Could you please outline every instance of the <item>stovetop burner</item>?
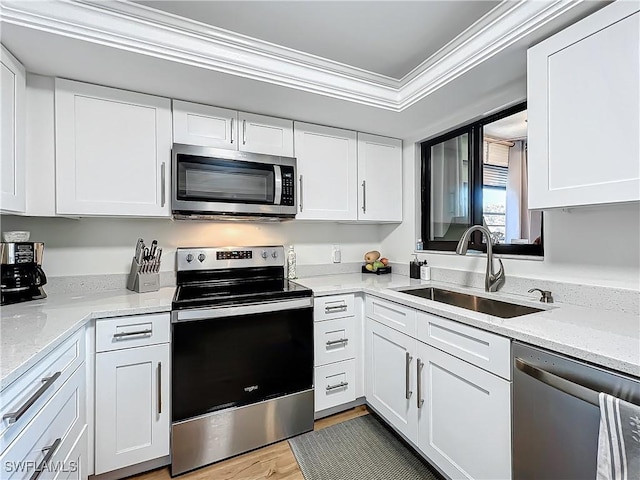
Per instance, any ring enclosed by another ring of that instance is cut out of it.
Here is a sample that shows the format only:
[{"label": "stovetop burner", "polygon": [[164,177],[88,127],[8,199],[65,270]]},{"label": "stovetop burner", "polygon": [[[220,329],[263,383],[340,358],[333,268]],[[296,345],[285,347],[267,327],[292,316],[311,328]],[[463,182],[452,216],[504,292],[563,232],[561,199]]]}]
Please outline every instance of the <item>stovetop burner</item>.
[{"label": "stovetop burner", "polygon": [[228,247],[206,248],[180,248],[177,252],[178,271],[177,276],[177,287],[172,306],[174,310],[278,301],[278,300],[313,296],[311,290],[284,278],[284,246],[277,247]]}]

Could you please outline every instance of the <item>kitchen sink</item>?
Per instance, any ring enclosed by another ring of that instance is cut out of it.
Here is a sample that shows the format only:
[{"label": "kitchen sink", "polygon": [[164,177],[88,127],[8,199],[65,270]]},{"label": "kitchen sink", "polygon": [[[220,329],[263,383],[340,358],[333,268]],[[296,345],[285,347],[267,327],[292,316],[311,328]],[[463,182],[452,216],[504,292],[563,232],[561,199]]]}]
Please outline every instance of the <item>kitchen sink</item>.
[{"label": "kitchen sink", "polygon": [[541,309],[511,303],[443,289],[432,287],[427,288],[398,290],[403,293],[435,301],[502,318],[512,318],[542,311]]}]

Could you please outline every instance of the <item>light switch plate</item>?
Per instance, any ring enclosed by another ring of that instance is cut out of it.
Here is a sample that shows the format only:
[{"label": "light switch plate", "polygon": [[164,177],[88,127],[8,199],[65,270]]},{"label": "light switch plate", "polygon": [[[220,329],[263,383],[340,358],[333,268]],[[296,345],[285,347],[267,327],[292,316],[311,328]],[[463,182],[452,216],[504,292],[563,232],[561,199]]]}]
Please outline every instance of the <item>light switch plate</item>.
[{"label": "light switch plate", "polygon": [[332,245],[332,259],[333,263],[341,263],[341,252],[340,245]]}]

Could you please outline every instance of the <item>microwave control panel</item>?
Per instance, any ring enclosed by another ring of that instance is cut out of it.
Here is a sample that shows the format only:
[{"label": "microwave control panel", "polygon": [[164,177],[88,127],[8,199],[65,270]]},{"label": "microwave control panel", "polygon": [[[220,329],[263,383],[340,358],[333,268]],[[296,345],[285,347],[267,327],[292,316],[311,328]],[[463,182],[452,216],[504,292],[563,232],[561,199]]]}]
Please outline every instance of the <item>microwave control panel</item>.
[{"label": "microwave control panel", "polygon": [[281,205],[291,206],[295,205],[294,174],[293,168],[289,167],[282,166],[282,186]]}]

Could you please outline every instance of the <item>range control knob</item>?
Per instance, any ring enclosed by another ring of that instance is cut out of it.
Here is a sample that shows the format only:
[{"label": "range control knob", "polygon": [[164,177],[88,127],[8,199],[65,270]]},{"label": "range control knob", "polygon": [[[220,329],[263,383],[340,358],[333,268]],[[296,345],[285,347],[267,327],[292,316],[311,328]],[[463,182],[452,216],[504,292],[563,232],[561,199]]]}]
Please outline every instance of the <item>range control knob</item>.
[{"label": "range control knob", "polygon": [[263,250],[261,254],[261,256],[263,259],[267,259],[268,255],[267,251],[265,250]]},{"label": "range control knob", "polygon": [[190,253],[186,255],[186,260],[189,264],[190,263],[194,260],[194,256]]},{"label": "range control knob", "polygon": [[278,255],[277,252],[277,251],[274,250],[271,255],[274,259],[276,259]]},{"label": "range control knob", "polygon": [[198,259],[201,263],[204,262],[205,258],[206,258],[205,254],[201,253],[198,255]]}]

